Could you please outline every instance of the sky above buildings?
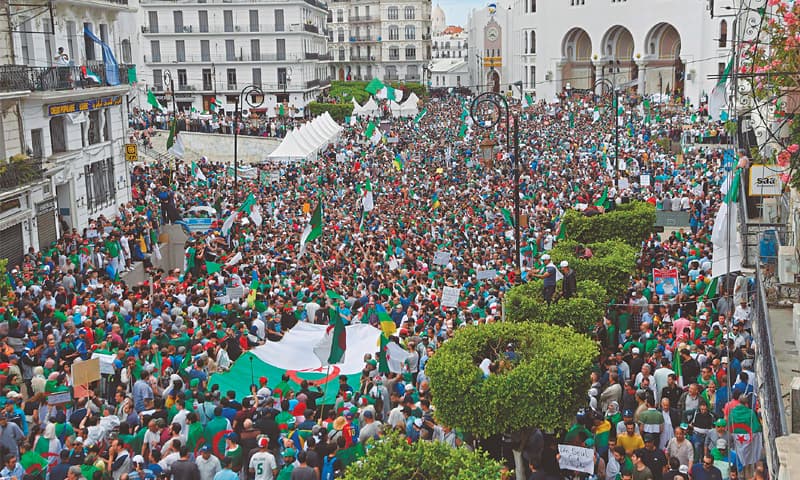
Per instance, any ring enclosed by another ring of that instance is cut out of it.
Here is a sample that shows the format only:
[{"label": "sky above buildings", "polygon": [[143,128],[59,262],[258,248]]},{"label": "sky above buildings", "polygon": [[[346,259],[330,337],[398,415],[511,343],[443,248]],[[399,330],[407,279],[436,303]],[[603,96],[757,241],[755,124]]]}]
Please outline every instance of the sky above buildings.
[{"label": "sky above buildings", "polygon": [[469,12],[474,8],[483,7],[493,2],[489,0],[439,0],[434,2],[434,6],[437,2],[442,8],[446,15],[447,25],[458,25],[464,27],[466,27],[467,20]]}]

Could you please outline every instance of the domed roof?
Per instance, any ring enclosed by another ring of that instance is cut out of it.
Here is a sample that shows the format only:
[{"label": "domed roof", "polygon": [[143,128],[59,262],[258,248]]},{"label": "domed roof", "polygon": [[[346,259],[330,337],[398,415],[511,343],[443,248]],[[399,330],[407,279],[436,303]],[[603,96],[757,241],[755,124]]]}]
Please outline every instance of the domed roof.
[{"label": "domed roof", "polygon": [[432,30],[434,34],[441,33],[446,27],[446,18],[444,10],[437,4],[432,10],[431,15],[431,24]]}]

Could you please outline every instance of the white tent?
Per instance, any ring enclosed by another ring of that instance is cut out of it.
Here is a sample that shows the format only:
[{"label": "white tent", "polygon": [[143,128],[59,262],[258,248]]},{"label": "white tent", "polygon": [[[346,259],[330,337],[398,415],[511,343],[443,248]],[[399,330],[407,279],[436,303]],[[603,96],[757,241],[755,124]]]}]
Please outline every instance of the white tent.
[{"label": "white tent", "polygon": [[419,101],[419,98],[412,90],[408,98],[404,104],[410,102],[414,104],[412,105],[417,105]]},{"label": "white tent", "polygon": [[[414,100],[410,98],[401,105],[401,116],[408,117],[412,117],[418,115],[418,110],[417,103],[411,101]],[[413,96],[413,91],[412,94]]]},{"label": "white tent", "polygon": [[338,124],[330,115],[329,112],[325,112],[322,117],[325,124],[330,127],[330,128],[334,133],[334,138],[338,138],[339,134],[343,131],[343,127]]},{"label": "white tent", "polygon": [[392,100],[391,102],[390,100],[390,109],[393,117],[398,117],[402,115],[402,106],[396,102]]},{"label": "white tent", "polygon": [[284,138],[278,147],[271,153],[267,157],[268,160],[278,162],[288,162],[304,160],[310,157],[310,152],[305,150],[296,141],[294,131],[289,131]]},{"label": "white tent", "polygon": [[316,149],[320,148],[327,144],[327,136],[319,131],[319,126],[312,123],[307,123],[300,128],[307,136],[312,142]]},{"label": "white tent", "polygon": [[325,116],[321,116],[314,119],[312,123],[319,133],[325,137],[327,143],[333,142],[337,138],[338,132],[331,128],[330,124],[326,120]]},{"label": "white tent", "polygon": [[360,111],[360,116],[377,116],[379,109],[378,105],[371,96],[366,104],[362,106],[361,113]]},{"label": "white tent", "polygon": [[358,116],[362,114],[363,110],[363,107],[359,104],[355,98],[352,98],[353,108],[352,116],[353,115]]},{"label": "white tent", "polygon": [[303,150],[309,154],[316,152],[318,150],[318,146],[315,145],[313,140],[309,138],[308,133],[304,132],[302,128],[296,128],[292,131],[295,133],[295,139],[298,144]]}]

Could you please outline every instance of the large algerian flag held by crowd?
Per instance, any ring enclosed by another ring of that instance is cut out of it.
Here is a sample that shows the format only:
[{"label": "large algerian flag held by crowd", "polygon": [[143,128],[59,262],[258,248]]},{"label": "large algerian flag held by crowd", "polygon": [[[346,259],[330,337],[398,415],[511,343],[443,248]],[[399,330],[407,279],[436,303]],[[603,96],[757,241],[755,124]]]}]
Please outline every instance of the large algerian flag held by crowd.
[{"label": "large algerian flag held by crowd", "polygon": [[743,405],[738,405],[730,411],[728,420],[732,428],[734,451],[743,465],[752,465],[762,457],[763,442],[762,427],[758,417],[753,410]]},{"label": "large algerian flag held by crowd", "polygon": [[[342,375],[346,376],[350,385],[357,391],[366,353],[375,354],[379,349],[380,330],[367,324],[357,324],[344,327],[346,338],[347,355],[343,355],[339,362],[326,367],[316,354],[311,354],[310,349],[321,343],[328,333],[328,326],[301,322],[294,327],[278,342],[271,342],[253,349],[239,357],[228,372],[213,375],[210,380],[210,385],[219,385],[222,392],[232,390],[237,393],[237,399],[250,394],[250,385],[261,376],[268,378],[268,386],[273,390],[281,381],[284,374],[289,376],[289,385],[296,393],[302,380],[312,381],[323,388],[325,404],[334,404],[338,390],[338,378]],[[335,326],[331,331],[332,336],[335,330]]]},{"label": "large algerian flag held by crowd", "polygon": [[392,100],[399,103],[402,99],[404,94],[402,90],[394,88],[390,86],[385,86],[376,93],[376,97],[380,99],[385,99]]},{"label": "large algerian flag held by crowd", "polygon": [[711,236],[713,247],[712,279],[730,272],[741,271],[742,259],[737,231],[738,223],[738,209],[737,205],[741,179],[741,170],[737,169],[729,174],[733,179],[729,182],[724,182],[721,191],[725,196],[719,207],[714,223]]},{"label": "large algerian flag held by crowd", "polygon": [[300,258],[305,252],[306,244],[318,238],[322,233],[322,223],[323,219],[322,208],[322,202],[320,200],[312,215],[310,220],[301,236],[301,244],[299,254]]},{"label": "large algerian flag held by crowd", "polygon": [[384,88],[384,84],[377,78],[373,78],[365,88],[367,92],[375,96],[380,90]]},{"label": "large algerian flag held by crowd", "polygon": [[733,58],[731,58],[714,88],[713,88],[708,100],[708,108],[709,116],[714,120],[727,121],[728,117],[728,90],[727,85],[733,65]]}]

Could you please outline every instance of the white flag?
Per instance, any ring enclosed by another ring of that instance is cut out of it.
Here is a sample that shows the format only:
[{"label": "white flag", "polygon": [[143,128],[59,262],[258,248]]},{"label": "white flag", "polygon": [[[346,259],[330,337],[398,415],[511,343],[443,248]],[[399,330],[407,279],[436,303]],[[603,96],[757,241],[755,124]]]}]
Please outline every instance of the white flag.
[{"label": "white flag", "polygon": [[154,242],[152,248],[152,254],[153,258],[157,261],[159,261],[162,259],[162,255],[160,251],[160,248],[157,242]]},{"label": "white flag", "polygon": [[237,252],[234,256],[229,259],[225,264],[226,267],[230,267],[235,265],[242,261],[243,257],[241,253]]},{"label": "white flag", "polygon": [[168,151],[176,157],[179,158],[183,158],[185,151],[181,135],[177,134],[173,145]]},{"label": "white flag", "polygon": [[712,267],[712,279],[724,275],[729,272],[733,272],[741,270],[742,257],[740,252],[737,232],[738,222],[737,204],[733,203],[729,204],[722,202],[716,215],[712,232],[712,240],[714,253]]}]

